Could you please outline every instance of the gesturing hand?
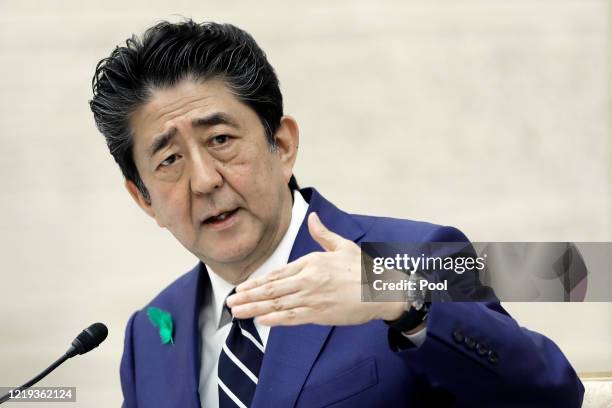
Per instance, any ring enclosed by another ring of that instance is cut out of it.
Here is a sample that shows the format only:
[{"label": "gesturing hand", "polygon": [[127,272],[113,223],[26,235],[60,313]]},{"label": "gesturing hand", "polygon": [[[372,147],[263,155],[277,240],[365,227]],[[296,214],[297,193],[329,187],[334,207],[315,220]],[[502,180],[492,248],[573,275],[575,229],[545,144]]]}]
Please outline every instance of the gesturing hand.
[{"label": "gesturing hand", "polygon": [[259,323],[270,326],[281,325],[296,325],[310,323],[326,325],[345,325],[360,324],[375,319],[393,320],[399,317],[404,310],[404,304],[400,302],[361,302],[361,255],[359,246],[326,228],[315,213],[311,213],[308,218],[308,226],[311,236],[326,251],[310,253],[260,278],[245,281],[236,288],[236,293],[227,299],[227,303],[235,317],[242,319],[256,316]]}]

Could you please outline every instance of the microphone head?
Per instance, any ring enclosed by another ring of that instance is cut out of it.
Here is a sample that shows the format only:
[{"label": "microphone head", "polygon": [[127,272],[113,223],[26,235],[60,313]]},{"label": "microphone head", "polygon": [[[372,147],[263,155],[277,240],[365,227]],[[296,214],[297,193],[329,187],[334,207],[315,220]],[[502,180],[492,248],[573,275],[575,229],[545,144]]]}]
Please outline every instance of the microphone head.
[{"label": "microphone head", "polygon": [[102,323],[95,323],[90,326],[81,332],[73,342],[71,347],[72,353],[81,355],[90,351],[98,346],[102,342],[105,340],[108,334],[108,328]]}]

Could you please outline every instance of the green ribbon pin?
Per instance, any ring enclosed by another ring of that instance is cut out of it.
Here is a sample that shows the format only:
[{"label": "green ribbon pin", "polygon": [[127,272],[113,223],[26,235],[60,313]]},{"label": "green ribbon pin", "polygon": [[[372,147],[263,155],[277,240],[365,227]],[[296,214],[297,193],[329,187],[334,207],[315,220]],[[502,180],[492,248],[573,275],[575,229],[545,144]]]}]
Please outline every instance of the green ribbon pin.
[{"label": "green ribbon pin", "polygon": [[148,307],[146,311],[149,318],[151,322],[155,327],[159,328],[159,333],[163,344],[174,343],[172,338],[173,330],[173,323],[171,314],[165,311],[155,307]]}]

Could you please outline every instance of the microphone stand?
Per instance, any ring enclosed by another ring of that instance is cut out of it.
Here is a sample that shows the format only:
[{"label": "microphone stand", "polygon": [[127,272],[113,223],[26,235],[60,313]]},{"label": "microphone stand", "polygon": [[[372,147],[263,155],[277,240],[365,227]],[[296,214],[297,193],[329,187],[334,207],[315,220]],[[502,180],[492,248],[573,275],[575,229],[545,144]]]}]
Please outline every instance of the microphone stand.
[{"label": "microphone stand", "polygon": [[68,359],[80,354],[86,353],[97,347],[107,337],[108,331],[106,326],[101,323],[95,323],[84,330],[77,336],[63,356],[57,360],[42,372],[31,380],[19,387],[11,390],[6,394],[0,397],[0,404],[10,400],[14,393],[27,389],[41,380]]},{"label": "microphone stand", "polygon": [[24,390],[29,388],[41,380],[68,359],[72,357],[67,351],[66,353],[52,364],[46,369],[38,375],[32,379],[21,386],[17,388],[11,390],[0,398],[0,404],[1,404],[9,400],[14,393]]}]

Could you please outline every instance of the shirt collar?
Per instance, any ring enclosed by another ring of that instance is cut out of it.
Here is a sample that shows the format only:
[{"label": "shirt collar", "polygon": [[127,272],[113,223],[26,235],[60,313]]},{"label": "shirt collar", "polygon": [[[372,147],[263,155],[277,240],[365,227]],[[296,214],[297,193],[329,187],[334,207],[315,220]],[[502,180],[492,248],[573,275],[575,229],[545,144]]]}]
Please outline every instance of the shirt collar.
[{"label": "shirt collar", "polygon": [[[280,242],[270,257],[258,268],[250,275],[248,279],[256,278],[264,275],[286,264],[289,258],[291,250],[300,228],[308,209],[308,204],[299,192],[295,191],[290,223],[288,228]],[[218,328],[223,310],[223,304],[225,299],[233,289],[234,285],[226,281],[214,272],[210,266],[206,266],[208,271],[212,288],[212,297],[213,315]]]}]

